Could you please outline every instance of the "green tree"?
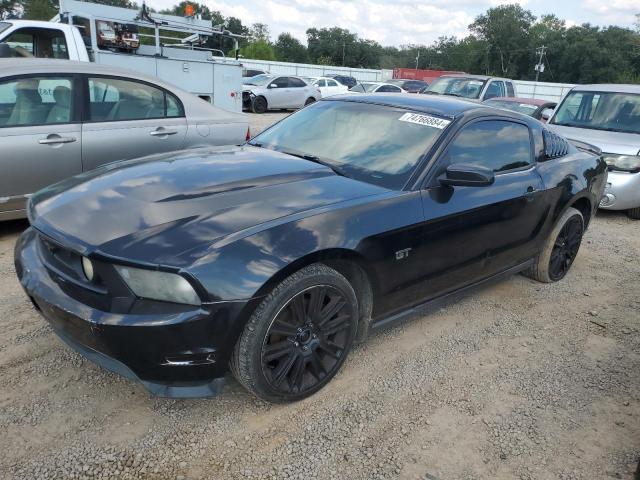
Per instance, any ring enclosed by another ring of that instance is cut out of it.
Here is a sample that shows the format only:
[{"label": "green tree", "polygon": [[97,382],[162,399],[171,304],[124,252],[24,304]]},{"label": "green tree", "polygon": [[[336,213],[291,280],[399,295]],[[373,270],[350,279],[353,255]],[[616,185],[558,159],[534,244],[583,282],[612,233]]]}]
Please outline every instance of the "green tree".
[{"label": "green tree", "polygon": [[24,5],[24,13],[23,18],[30,20],[43,20],[48,21],[58,13],[58,4],[50,0],[27,0]]},{"label": "green tree", "polygon": [[258,41],[263,41],[269,43],[270,41],[270,35],[269,28],[266,24],[262,23],[254,23],[250,29],[250,37],[253,42]]},{"label": "green tree", "polygon": [[271,44],[263,40],[259,40],[249,43],[240,49],[240,55],[245,58],[251,59],[266,60],[275,60],[276,56],[273,48]]},{"label": "green tree", "polygon": [[302,63],[308,62],[308,57],[307,48],[297,39],[290,34],[285,32],[279,35],[274,45],[274,49],[276,57],[279,61]]},{"label": "green tree", "polygon": [[14,0],[0,0],[0,20],[11,18],[18,18],[23,14],[23,9],[20,3]]},{"label": "green tree", "polygon": [[495,7],[490,9],[484,14],[478,16],[468,28],[479,37],[478,38],[487,42],[488,53],[487,57],[487,71],[507,76],[514,76],[530,62],[529,36],[530,30],[536,18],[530,11],[524,9],[519,5],[513,4]]},{"label": "green tree", "polygon": [[317,62],[322,57],[330,59],[330,64],[335,65],[356,66],[357,62],[353,58],[352,54],[353,52],[352,47],[357,43],[358,39],[357,35],[339,27],[317,29],[313,28],[306,30],[309,56],[312,62]]}]

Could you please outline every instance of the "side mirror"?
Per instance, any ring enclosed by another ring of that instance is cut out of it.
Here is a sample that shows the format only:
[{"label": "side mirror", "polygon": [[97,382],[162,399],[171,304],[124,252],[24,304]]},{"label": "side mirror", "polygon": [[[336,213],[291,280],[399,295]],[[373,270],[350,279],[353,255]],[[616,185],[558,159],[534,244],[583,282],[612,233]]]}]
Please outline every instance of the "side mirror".
[{"label": "side mirror", "polygon": [[269,89],[274,88],[278,88],[278,85],[273,83],[268,86]]},{"label": "side mirror", "polygon": [[461,163],[462,164],[453,164],[448,166],[444,174],[437,178],[441,185],[456,186],[466,186],[475,187],[488,186],[494,183],[495,178],[493,170],[481,166]]}]

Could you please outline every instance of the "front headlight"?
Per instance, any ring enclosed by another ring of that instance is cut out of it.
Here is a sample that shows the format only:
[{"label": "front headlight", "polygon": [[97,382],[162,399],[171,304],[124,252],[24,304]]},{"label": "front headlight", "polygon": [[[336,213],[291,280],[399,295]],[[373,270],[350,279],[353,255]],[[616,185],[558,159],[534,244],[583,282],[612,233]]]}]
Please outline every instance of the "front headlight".
[{"label": "front headlight", "polygon": [[169,302],[193,305],[200,305],[201,301],[197,294],[189,282],[181,276],[173,273],[149,270],[116,265],[115,268],[127,284],[136,295],[140,297]]},{"label": "front headlight", "polygon": [[632,155],[621,155],[615,154],[603,153],[603,158],[609,167],[614,170],[618,170],[632,172],[636,172],[640,171],[640,156]]}]

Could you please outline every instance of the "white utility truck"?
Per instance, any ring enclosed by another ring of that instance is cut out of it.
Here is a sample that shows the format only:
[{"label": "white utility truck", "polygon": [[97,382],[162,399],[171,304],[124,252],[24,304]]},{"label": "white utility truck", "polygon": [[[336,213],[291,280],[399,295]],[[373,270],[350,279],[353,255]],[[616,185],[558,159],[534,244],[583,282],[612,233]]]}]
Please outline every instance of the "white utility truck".
[{"label": "white utility truck", "polygon": [[[196,95],[218,107],[231,111],[241,112],[242,106],[242,64],[235,58],[225,58],[223,51],[202,47],[209,37],[218,36],[233,38],[237,49],[237,35],[225,30],[223,26],[213,26],[211,21],[199,19],[194,14],[184,17],[151,13],[144,4],[141,10],[128,9],[72,0],[60,0],[59,14],[50,22],[19,20],[0,20],[0,57],[26,57],[55,58],[91,62],[129,69],[162,79]],[[145,45],[141,38],[153,38],[152,45]],[[179,36],[166,36],[177,31]]]}]

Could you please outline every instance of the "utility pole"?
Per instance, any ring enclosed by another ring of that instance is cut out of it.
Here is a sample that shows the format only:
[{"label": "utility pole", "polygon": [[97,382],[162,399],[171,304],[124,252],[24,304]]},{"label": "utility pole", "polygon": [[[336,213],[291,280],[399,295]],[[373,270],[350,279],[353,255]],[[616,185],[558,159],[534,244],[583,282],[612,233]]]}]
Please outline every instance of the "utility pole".
[{"label": "utility pole", "polygon": [[415,61],[416,59],[416,71],[418,68],[420,53],[420,49],[417,50],[417,55]]},{"label": "utility pole", "polygon": [[345,64],[345,51],[346,43],[347,42],[343,41],[342,50],[342,66],[346,65]]},{"label": "utility pole", "polygon": [[538,64],[536,64],[534,68],[536,72],[536,77],[535,81],[538,82],[539,76],[540,73],[544,71],[543,57],[545,53],[545,51],[547,47],[543,45],[537,49],[537,53],[539,54],[539,60]]}]

